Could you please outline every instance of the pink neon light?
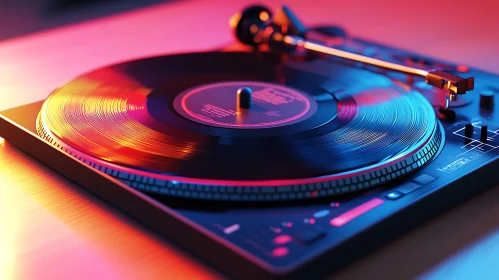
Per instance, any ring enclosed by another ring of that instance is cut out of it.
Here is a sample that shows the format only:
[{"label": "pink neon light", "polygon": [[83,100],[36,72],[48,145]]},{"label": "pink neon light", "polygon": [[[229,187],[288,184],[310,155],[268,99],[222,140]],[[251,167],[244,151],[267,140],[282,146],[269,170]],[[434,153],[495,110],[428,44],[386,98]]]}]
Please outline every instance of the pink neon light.
[{"label": "pink neon light", "polygon": [[343,214],[332,219],[330,222],[331,225],[339,227],[347,223],[361,215],[378,206],[384,203],[384,201],[380,199],[376,198],[375,198],[359,206],[344,213]]}]

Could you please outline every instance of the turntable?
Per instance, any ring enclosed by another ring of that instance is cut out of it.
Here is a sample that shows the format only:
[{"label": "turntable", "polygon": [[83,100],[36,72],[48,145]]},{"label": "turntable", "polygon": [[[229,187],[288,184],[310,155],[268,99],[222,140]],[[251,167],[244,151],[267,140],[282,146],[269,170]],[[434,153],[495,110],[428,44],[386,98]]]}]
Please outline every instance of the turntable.
[{"label": "turntable", "polygon": [[230,19],[237,40],[246,47],[209,52],[173,54],[130,61],[98,69],[76,78],[52,92],[45,101],[2,112],[0,135],[29,154],[153,228],[201,256],[210,256],[210,261],[234,276],[256,278],[299,277],[312,272],[316,275],[340,268],[435,214],[497,182],[483,176],[497,168],[497,123],[494,100],[496,76],[480,71],[394,49],[348,36],[342,29],[330,27],[306,28],[289,8],[283,7],[275,16],[265,7],[253,6]]}]

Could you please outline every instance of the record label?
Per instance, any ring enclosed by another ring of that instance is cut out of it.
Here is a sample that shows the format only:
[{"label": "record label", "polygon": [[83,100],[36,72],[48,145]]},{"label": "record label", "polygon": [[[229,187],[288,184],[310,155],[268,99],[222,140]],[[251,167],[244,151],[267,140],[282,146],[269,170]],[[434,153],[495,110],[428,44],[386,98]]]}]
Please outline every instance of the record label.
[{"label": "record label", "polygon": [[[314,114],[317,109],[317,103],[312,97],[306,94],[290,88],[270,83],[243,81],[237,81],[233,82],[224,82],[205,85],[184,91],[175,98],[174,103],[174,107],[179,114],[193,121],[200,123],[218,127],[228,128],[251,129],[271,128],[293,124],[305,120]],[[237,107],[237,91],[244,87],[252,89],[252,106],[247,109]]]}]

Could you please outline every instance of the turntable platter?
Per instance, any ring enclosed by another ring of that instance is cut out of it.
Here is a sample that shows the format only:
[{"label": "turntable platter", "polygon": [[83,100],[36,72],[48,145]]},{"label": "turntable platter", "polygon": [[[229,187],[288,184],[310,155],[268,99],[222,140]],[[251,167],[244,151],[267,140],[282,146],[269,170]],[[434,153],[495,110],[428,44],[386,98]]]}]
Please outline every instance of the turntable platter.
[{"label": "turntable platter", "polygon": [[[330,196],[366,189],[397,178],[420,167],[437,154],[443,140],[441,129],[431,106],[419,92],[398,86],[382,75],[326,60],[295,61],[267,53],[213,52],[165,56],[132,61],[99,69],[84,75],[55,90],[44,104],[37,121],[37,130],[44,138],[94,167],[120,179],[141,190],[175,196],[227,200],[283,200]],[[249,108],[238,107],[238,91],[249,87],[252,102]]]}]

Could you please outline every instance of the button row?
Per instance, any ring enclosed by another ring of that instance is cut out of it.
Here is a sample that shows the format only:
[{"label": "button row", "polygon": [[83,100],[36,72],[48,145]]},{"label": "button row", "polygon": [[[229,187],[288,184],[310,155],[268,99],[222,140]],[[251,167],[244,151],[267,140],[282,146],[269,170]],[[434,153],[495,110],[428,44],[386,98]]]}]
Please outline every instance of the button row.
[{"label": "button row", "polygon": [[387,198],[391,200],[395,200],[416,190],[432,182],[437,179],[437,178],[427,174],[423,174],[415,178],[410,182],[406,183],[394,190],[387,194],[386,197]]},{"label": "button row", "polygon": [[274,238],[274,244],[279,245],[283,245],[288,243],[294,240],[301,244],[306,246],[311,244],[321,239],[327,235],[327,231],[320,227],[316,226],[308,226],[297,230],[292,233],[288,234],[283,234],[279,235]]}]

